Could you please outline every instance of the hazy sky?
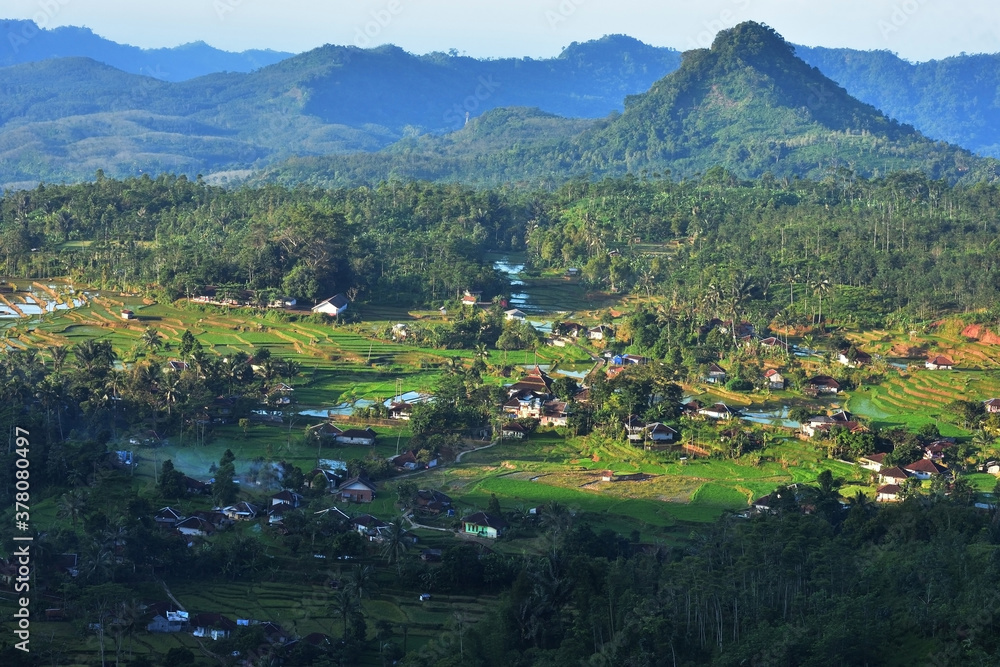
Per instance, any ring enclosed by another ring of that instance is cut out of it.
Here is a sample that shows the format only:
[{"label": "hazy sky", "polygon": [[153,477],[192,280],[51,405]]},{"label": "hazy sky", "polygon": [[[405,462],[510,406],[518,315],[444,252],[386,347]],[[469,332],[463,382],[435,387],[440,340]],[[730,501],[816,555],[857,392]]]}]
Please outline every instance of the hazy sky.
[{"label": "hazy sky", "polygon": [[261,47],[298,53],[326,43],[368,46],[391,42],[415,53],[453,49],[478,57],[553,56],[572,41],[584,41],[612,33],[625,33],[653,45],[686,49],[708,45],[716,31],[750,19],[770,24],[788,40],[798,44],[891,50],[912,61],[939,58],[964,52],[1000,52],[1000,3],[977,0],[586,0],[2,0],[0,18],[29,18],[48,28],[64,25],[85,26],[114,41],[145,47],[164,47],[199,40],[230,51]]}]

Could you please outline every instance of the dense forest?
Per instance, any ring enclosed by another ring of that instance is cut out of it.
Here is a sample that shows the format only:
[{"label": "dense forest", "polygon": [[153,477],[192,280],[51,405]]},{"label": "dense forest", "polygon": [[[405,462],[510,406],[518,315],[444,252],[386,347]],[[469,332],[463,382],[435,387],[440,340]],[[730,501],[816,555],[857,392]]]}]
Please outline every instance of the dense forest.
[{"label": "dense forest", "polygon": [[940,313],[993,307],[998,293],[996,277],[997,185],[953,186],[911,172],[866,180],[843,168],[820,181],[775,179],[769,175],[745,182],[723,169],[714,169],[695,181],[632,178],[572,182],[552,191],[389,182],[375,188],[291,189],[274,186],[228,190],[169,176],[118,181],[101,177],[91,183],[7,193],[0,204],[3,272],[11,276],[41,277],[66,275],[93,287],[138,291],[170,300],[217,285],[314,301],[341,291],[361,301],[436,306],[468,289],[482,289],[488,298],[507,292],[506,280],[491,267],[490,252],[526,251],[531,270],[578,267],[591,287],[615,292],[665,296],[674,311],[731,316],[734,309],[765,323],[780,312],[792,319],[842,318],[876,324],[890,317],[924,318]]}]

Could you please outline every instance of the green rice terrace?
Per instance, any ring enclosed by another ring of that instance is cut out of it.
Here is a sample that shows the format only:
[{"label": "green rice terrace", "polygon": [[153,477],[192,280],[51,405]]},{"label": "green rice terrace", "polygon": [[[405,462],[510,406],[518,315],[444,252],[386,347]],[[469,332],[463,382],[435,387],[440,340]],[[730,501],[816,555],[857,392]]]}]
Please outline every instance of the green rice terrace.
[{"label": "green rice terrace", "polygon": [[[721,401],[755,418],[750,426],[761,442],[742,455],[727,454],[723,428],[702,419],[680,418],[681,447],[656,452],[633,446],[608,429],[577,436],[571,428],[540,428],[523,441],[464,436],[438,466],[381,480],[376,498],[363,511],[388,519],[400,515],[398,500],[405,483],[449,494],[455,514],[411,518],[408,524],[422,549],[447,548],[459,542],[456,517],[485,509],[496,501],[505,513],[527,517],[533,508],[559,506],[583,517],[595,531],[609,530],[647,543],[670,546],[686,543],[694,527],[715,522],[722,516],[744,516],[754,501],[791,484],[813,485],[827,471],[838,481],[841,497],[874,497],[881,483],[870,471],[833,454],[828,442],[800,438],[789,415],[794,409],[820,415],[847,408],[869,428],[917,430],[932,424],[941,435],[968,441],[972,433],[948,408],[955,401],[979,402],[1000,395],[1000,353],[996,347],[961,336],[958,323],[947,323],[921,332],[848,332],[849,341],[881,358],[853,388],[834,396],[810,396],[796,389],[742,390],[689,378],[682,385],[686,398],[707,405]],[[483,360],[485,384],[508,384],[536,364],[558,379],[564,371],[577,379],[610,363],[599,356],[604,342],[580,340],[563,346],[541,345],[530,351],[447,349],[395,341],[384,334],[395,326],[448,322],[446,313],[357,305],[358,324],[339,324],[308,316],[177,303],[157,303],[135,296],[90,292],[72,307],[8,321],[3,338],[11,349],[45,349],[96,340],[108,340],[126,365],[143,358],[143,335],[151,328],[162,337],[161,359],[171,359],[189,330],[208,353],[223,357],[267,349],[272,357],[297,361],[294,410],[285,410],[283,422],[214,426],[210,439],[188,429],[161,440],[133,432],[118,434],[115,446],[135,451],[134,487],[155,488],[164,461],[197,480],[210,478],[227,450],[233,452],[235,473],[243,482],[242,497],[256,498],[255,477],[269,461],[281,461],[308,472],[322,459],[344,461],[385,460],[409,449],[415,433],[409,422],[377,421],[375,447],[323,443],[304,437],[306,427],[320,423],[326,410],[338,410],[345,420],[352,405],[371,405],[411,391],[431,394],[450,371]],[[172,584],[169,591],[182,605],[238,617],[281,618],[285,629],[301,637],[316,632],[338,636],[343,619],[333,612],[330,583],[349,577],[353,563],[318,554],[312,560],[290,552],[277,534],[240,523],[227,539],[251,534],[264,544],[270,581]],[[431,642],[443,628],[480,619],[494,600],[490,595],[435,594],[430,602],[418,600],[386,570],[378,570],[379,596],[358,601],[369,623],[397,629],[396,642],[413,651]],[[545,329],[556,319],[592,325],[609,316],[598,309],[551,313],[559,299],[532,312],[529,319]],[[189,635],[149,634],[136,639],[135,653],[159,656],[173,649],[198,648]],[[548,538],[531,531],[488,545],[500,554],[545,553]],[[803,377],[844,371],[826,353],[809,353],[798,361]],[[614,325],[619,327],[638,305],[655,305],[655,298],[603,301],[602,309],[614,306]],[[68,527],[64,511],[53,498],[33,508],[35,520]],[[995,475],[971,471],[964,475],[976,493],[991,494],[997,481]],[[922,363],[928,353],[951,355],[957,365],[951,370],[927,370]],[[52,640],[71,639],[72,625],[39,622],[36,626]],[[731,369],[747,361],[745,352],[733,349],[718,363]],[[209,509],[208,499],[188,499],[175,504],[183,510]],[[150,583],[148,597],[161,596],[161,586]],[[514,369],[507,378],[493,371],[505,366]],[[382,664],[371,654],[358,664]],[[123,320],[122,310],[133,311],[134,319]]]}]

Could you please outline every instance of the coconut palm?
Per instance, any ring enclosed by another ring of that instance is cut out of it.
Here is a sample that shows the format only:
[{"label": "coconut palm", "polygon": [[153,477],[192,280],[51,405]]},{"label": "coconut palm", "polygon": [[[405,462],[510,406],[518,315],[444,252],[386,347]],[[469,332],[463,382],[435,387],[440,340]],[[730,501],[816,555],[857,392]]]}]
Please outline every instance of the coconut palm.
[{"label": "coconut palm", "polygon": [[51,346],[47,348],[52,360],[53,371],[57,374],[61,372],[65,363],[67,356],[67,348],[64,346]]},{"label": "coconut palm", "polygon": [[74,489],[62,495],[57,505],[57,516],[60,518],[69,518],[74,527],[78,519],[86,507],[87,496],[82,489]]},{"label": "coconut palm", "polygon": [[391,525],[383,545],[382,552],[388,564],[398,566],[400,557],[405,553],[408,547],[405,531],[403,527],[403,515],[399,515]]},{"label": "coconut palm", "polygon": [[159,350],[163,344],[160,334],[154,329],[150,328],[146,328],[140,337],[140,342],[145,349],[153,351]]},{"label": "coconut palm", "polygon": [[342,620],[342,637],[346,638],[348,621],[352,615],[361,611],[360,599],[354,591],[346,587],[333,594],[330,606],[330,611],[334,617],[340,617]]},{"label": "coconut palm", "polygon": [[823,319],[822,308],[823,295],[829,292],[832,286],[827,279],[820,280],[818,279],[812,286],[813,293],[817,295],[819,299],[819,306],[818,323],[822,324]]},{"label": "coconut palm", "polygon": [[359,598],[373,598],[378,592],[378,585],[375,579],[375,572],[372,566],[359,564],[354,567],[347,585]]}]

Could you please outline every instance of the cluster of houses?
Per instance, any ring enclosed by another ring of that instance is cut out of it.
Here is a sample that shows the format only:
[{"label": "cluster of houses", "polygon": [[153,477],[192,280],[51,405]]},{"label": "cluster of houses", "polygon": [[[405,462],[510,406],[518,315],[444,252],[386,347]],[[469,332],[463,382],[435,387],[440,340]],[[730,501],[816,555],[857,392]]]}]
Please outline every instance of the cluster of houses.
[{"label": "cluster of houses", "polygon": [[325,647],[332,645],[331,637],[322,633],[313,633],[305,637],[298,638],[275,622],[238,618],[234,620],[220,613],[206,612],[195,614],[176,608],[177,604],[166,602],[156,602],[145,607],[145,614],[148,620],[146,627],[147,631],[153,633],[175,633],[188,632],[196,638],[218,640],[227,638],[241,627],[259,627],[263,632],[266,644],[257,652],[266,653],[273,646],[289,647],[300,641],[314,646]]},{"label": "cluster of houses", "polygon": [[828,434],[835,428],[845,429],[852,433],[864,432],[868,431],[867,427],[857,421],[851,413],[845,410],[839,410],[829,415],[815,415],[802,422],[799,430],[803,437],[809,438],[814,437],[817,433]]},{"label": "cluster of houses", "polygon": [[555,322],[552,327],[552,334],[546,341],[550,346],[563,347],[582,339],[593,341],[606,341],[614,338],[614,330],[611,326],[604,324],[589,327],[577,322]]},{"label": "cluster of houses", "polygon": [[332,422],[324,422],[313,426],[308,429],[311,434],[322,441],[345,445],[375,446],[377,434],[372,427],[343,429]]},{"label": "cluster of houses", "polygon": [[636,415],[632,415],[626,420],[625,427],[627,440],[634,444],[640,444],[646,449],[660,449],[674,445],[677,441],[679,435],[677,430],[665,424],[658,422],[647,423]]},{"label": "cluster of houses", "polygon": [[940,463],[943,458],[944,451],[955,444],[952,439],[942,439],[925,446],[923,458],[903,466],[885,466],[884,462],[887,455],[883,453],[869,455],[860,459],[859,464],[863,467],[871,470],[877,474],[880,485],[876,492],[876,500],[886,502],[899,501],[902,488],[908,478],[914,478],[920,480],[927,480],[941,475],[947,472],[947,468]]},{"label": "cluster of houses", "polygon": [[[569,414],[567,402],[557,399],[552,390],[552,378],[536,365],[517,382],[508,387],[508,398],[502,406],[502,415],[509,420],[524,419],[537,419],[540,425],[551,426],[567,426]],[[523,439],[527,434],[527,429],[515,421],[509,421],[501,427],[501,438]]]},{"label": "cluster of houses", "polygon": [[[200,294],[189,298],[190,302],[202,304],[232,307],[243,307],[259,305],[257,295],[249,290],[229,289],[207,286],[202,289]],[[283,296],[274,296],[267,304],[268,308],[283,309],[295,308],[297,301],[294,297]],[[121,314],[125,318],[125,310]]]}]

